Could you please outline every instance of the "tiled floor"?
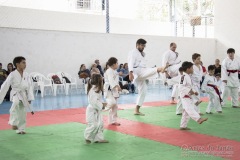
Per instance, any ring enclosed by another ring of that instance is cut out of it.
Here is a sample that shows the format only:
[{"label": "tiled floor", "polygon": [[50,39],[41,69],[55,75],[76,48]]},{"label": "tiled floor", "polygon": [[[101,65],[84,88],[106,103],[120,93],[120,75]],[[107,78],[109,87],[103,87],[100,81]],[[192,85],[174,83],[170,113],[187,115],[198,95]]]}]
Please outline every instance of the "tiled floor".
[{"label": "tiled floor", "polygon": [[[32,103],[32,105],[35,111],[64,109],[65,108],[73,108],[84,107],[88,106],[87,95],[78,93],[78,95],[75,90],[73,93],[67,96],[62,94],[57,94],[59,95],[55,96],[48,95],[43,98],[40,97],[40,94],[37,95]],[[163,100],[170,100],[171,90],[170,90],[164,86],[156,84],[157,85],[150,84],[148,87],[148,92],[145,101],[146,102],[158,101]],[[138,94],[134,94],[130,93],[129,94],[121,95],[117,102],[120,104],[131,104],[135,103]],[[9,109],[11,105],[11,102],[3,102],[0,106],[0,114],[4,114],[9,113]]]}]

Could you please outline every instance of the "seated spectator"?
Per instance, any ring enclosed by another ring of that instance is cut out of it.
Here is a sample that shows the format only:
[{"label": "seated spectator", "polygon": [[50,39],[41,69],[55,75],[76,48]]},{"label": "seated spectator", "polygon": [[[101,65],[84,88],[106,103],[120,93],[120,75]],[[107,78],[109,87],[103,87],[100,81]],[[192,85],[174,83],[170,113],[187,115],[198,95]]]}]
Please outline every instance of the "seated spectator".
[{"label": "seated spectator", "polygon": [[126,81],[130,82],[129,77],[128,63],[126,63],[123,65],[122,74],[123,80]]},{"label": "seated spectator", "polygon": [[97,58],[97,60],[95,60],[95,64],[98,66],[96,66],[99,70],[101,75],[104,76],[104,73],[100,64],[100,62]]},{"label": "seated spectator", "polygon": [[97,68],[97,64],[94,63],[91,68],[90,74],[92,75],[92,74],[96,73],[97,74],[101,74],[100,70]]},{"label": "seated spectator", "polygon": [[128,63],[125,63],[123,66],[123,68],[121,72],[120,73],[123,78],[123,80],[128,82],[128,90],[133,93],[135,92],[135,88],[134,83],[133,85],[129,79],[129,76]]},{"label": "seated spectator", "polygon": [[117,72],[122,72],[123,70],[123,64],[120,64],[118,70],[117,68]]},{"label": "seated spectator", "polygon": [[214,74],[217,75],[217,74],[221,74],[221,68],[220,61],[221,60],[217,59],[215,61],[214,67],[215,65],[215,70]]},{"label": "seated spectator", "polygon": [[16,70],[15,69],[12,63],[10,63],[7,65],[7,69],[6,74],[9,75],[12,71]]},{"label": "seated spectator", "polygon": [[85,79],[90,77],[90,71],[87,69],[86,68],[85,64],[81,64],[79,72],[78,71],[79,78],[84,78]]},{"label": "seated spectator", "polygon": [[2,69],[2,63],[0,63],[0,88],[2,84],[3,84],[7,77],[7,73],[6,70]]}]

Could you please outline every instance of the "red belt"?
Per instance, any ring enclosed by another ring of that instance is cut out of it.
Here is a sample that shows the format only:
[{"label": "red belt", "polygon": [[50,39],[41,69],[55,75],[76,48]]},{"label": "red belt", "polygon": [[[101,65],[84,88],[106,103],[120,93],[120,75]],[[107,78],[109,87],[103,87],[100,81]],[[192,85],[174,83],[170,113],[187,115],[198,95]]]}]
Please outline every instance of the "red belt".
[{"label": "red belt", "polygon": [[219,96],[220,104],[223,100],[221,98],[220,93],[217,86],[212,84],[207,84],[207,86],[213,87],[213,88],[218,95]]},{"label": "red belt", "polygon": [[235,73],[239,71],[237,70],[227,70],[228,73],[229,71],[228,76],[230,76],[230,73]]},{"label": "red belt", "polygon": [[186,95],[182,98],[190,98],[190,99],[192,98],[188,95]]}]

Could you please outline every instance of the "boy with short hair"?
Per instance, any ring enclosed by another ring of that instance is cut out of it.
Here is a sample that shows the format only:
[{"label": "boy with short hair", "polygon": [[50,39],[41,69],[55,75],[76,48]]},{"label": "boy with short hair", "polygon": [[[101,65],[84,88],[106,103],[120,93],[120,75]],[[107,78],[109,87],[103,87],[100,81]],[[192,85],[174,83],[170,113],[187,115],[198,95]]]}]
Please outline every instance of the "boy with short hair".
[{"label": "boy with short hair", "polygon": [[195,95],[192,97],[196,106],[195,108],[197,112],[201,115],[203,114],[200,112],[200,108],[199,105],[202,101],[200,99],[200,83],[202,79],[203,73],[202,67],[201,64],[201,55],[197,53],[194,53],[192,56],[193,64],[194,62],[193,68],[193,72],[191,76],[191,77],[193,84],[194,89],[198,94],[199,95]]},{"label": "boy with short hair", "polygon": [[214,76],[215,71],[215,67],[214,65],[210,65],[209,67],[208,65],[208,74],[205,75],[205,78],[203,82],[202,87],[203,92],[206,92],[209,96],[209,103],[207,107],[206,112],[208,114],[212,114],[211,110],[214,108],[218,113],[222,113],[221,103],[222,101],[220,94],[220,92],[216,84],[217,81],[215,77]]},{"label": "boy with short hair", "polygon": [[187,127],[188,121],[189,121],[191,117],[192,119],[200,124],[202,124],[205,120],[206,122],[208,118],[201,118],[199,114],[195,109],[195,105],[193,99],[191,98],[193,94],[197,96],[199,93],[195,91],[194,92],[193,85],[192,81],[189,75],[193,73],[193,63],[189,62],[184,62],[182,65],[182,67],[184,71],[183,76],[182,74],[181,79],[179,85],[179,92],[182,103],[183,109],[182,117],[180,126],[180,130],[189,130],[191,129]]},{"label": "boy with short hair", "polygon": [[[26,108],[32,109],[31,108],[30,104],[34,97],[31,82],[31,80],[27,73],[24,71],[26,67],[26,59],[23,57],[19,56],[14,58],[13,63],[16,68],[16,70],[10,73],[6,80],[3,84],[0,91],[0,104],[1,104],[10,86],[12,87],[12,89],[10,95],[10,99],[13,103],[10,109],[10,113],[9,124],[12,125],[12,129],[17,131],[16,132],[16,133],[21,134],[26,134],[25,130],[26,124],[26,117],[27,113]],[[34,114],[32,110],[31,109],[31,113]]]},{"label": "boy with short hair", "polygon": [[236,51],[232,48],[229,48],[227,51],[228,57],[223,60],[221,68],[221,76],[224,87],[223,94],[223,102],[224,104],[227,98],[228,98],[228,94],[230,94],[232,99],[232,107],[235,108],[240,108],[239,106],[238,97],[239,99],[238,93],[239,81],[238,76],[238,72],[240,69],[240,62],[238,59],[234,58],[235,52]]}]

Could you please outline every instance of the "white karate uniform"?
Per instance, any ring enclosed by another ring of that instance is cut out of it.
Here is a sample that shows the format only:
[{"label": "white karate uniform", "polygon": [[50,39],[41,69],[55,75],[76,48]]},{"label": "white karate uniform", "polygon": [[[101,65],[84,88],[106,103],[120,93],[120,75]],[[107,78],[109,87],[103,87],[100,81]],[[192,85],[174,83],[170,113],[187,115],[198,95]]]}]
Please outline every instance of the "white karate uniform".
[{"label": "white karate uniform", "polygon": [[182,113],[183,110],[182,105],[181,98],[180,100],[179,93],[179,88],[178,90],[180,79],[181,81],[181,76],[182,76],[179,72],[179,75],[170,79],[167,80],[167,84],[169,85],[173,85],[172,97],[178,98],[177,99],[176,114],[178,114]]},{"label": "white karate uniform", "polygon": [[202,85],[202,90],[206,92],[209,96],[209,103],[206,110],[207,114],[208,112],[209,114],[214,107],[216,111],[222,111],[221,104],[218,94],[216,92],[213,87],[207,85],[209,84],[217,86],[216,83],[217,81],[215,77],[214,76],[210,76],[208,73],[206,76],[205,74],[205,78]]},{"label": "white karate uniform", "polygon": [[[192,75],[191,76],[192,81],[193,85],[193,90],[199,93],[198,94],[197,96],[195,95],[192,96],[194,103],[198,102],[199,100],[200,102],[200,81],[202,80],[203,72],[202,67],[203,66],[199,65],[200,68],[199,68],[195,65],[193,65],[193,71],[194,71]],[[199,106],[195,106],[196,111],[199,113],[200,113],[200,108]]]},{"label": "white karate uniform", "polygon": [[138,91],[138,96],[137,100],[136,105],[141,106],[142,106],[143,103],[146,95],[147,90],[147,86],[146,81],[148,78],[157,78],[158,76],[157,68],[147,68],[147,61],[145,57],[145,55],[144,51],[142,56],[141,52],[137,49],[132,50],[134,51],[129,52],[128,57],[128,62],[129,72],[132,71],[133,71],[134,78],[133,82],[136,84]]},{"label": "white karate uniform", "polygon": [[194,102],[190,95],[189,98],[184,97],[187,96],[188,96],[190,91],[193,90],[193,86],[192,81],[189,75],[185,73],[184,74],[181,78],[179,85],[179,92],[182,103],[183,109],[182,117],[180,127],[182,128],[186,128],[189,120],[191,118],[196,121],[198,121],[200,118],[200,116],[197,111],[196,113]]},{"label": "white karate uniform", "polygon": [[10,113],[9,124],[13,126],[17,126],[18,130],[15,131],[18,133],[24,131],[25,131],[26,123],[26,117],[27,109],[29,109],[32,111],[30,105],[28,101],[30,101],[34,100],[33,89],[32,90],[31,80],[27,73],[23,71],[23,75],[21,78],[21,74],[16,70],[12,72],[11,72],[1,87],[0,96],[0,104],[1,104],[10,86],[11,86],[12,89],[10,93],[10,99],[13,103],[10,109]]},{"label": "white karate uniform", "polygon": [[86,114],[86,118],[87,126],[84,133],[84,136],[86,140],[91,140],[89,141],[94,142],[104,140],[103,129],[103,124],[102,111],[103,105],[101,99],[102,101],[102,92],[96,93],[96,90],[95,85],[93,85],[88,94],[88,100],[89,104],[87,107]]},{"label": "white karate uniform", "polygon": [[218,87],[219,90],[222,96],[222,92],[224,89],[223,83],[221,79],[217,80],[216,78],[216,83],[215,83]]},{"label": "white karate uniform", "polygon": [[[108,105],[107,104],[106,109],[109,109],[109,116],[108,118],[109,124],[116,123],[117,121],[117,117],[118,117],[117,113],[118,107],[117,102],[117,98],[119,98],[119,94],[117,89],[116,86],[119,86],[119,76],[117,71],[112,69],[113,68],[109,67],[104,74],[104,81],[105,79],[104,88],[104,98],[106,98],[106,101]],[[110,87],[110,91],[109,89]]]},{"label": "white karate uniform", "polygon": [[[223,104],[225,103],[227,99],[229,94],[231,95],[232,99],[232,106],[239,106],[238,99],[239,95],[238,97],[239,78],[238,80],[238,70],[240,69],[240,61],[236,58],[235,57],[232,61],[228,56],[227,58],[223,60],[221,67],[221,77],[222,81],[225,80],[227,80],[227,84],[226,85],[223,81],[224,88],[223,93]],[[230,73],[226,70],[237,70],[237,72],[234,73]]]},{"label": "white karate uniform", "polygon": [[170,66],[167,69],[167,71],[170,76],[170,77],[174,77],[178,75],[179,68],[181,67],[181,60],[179,58],[178,53],[171,51],[173,50],[169,50],[167,51],[163,54],[162,65],[163,67],[167,65],[165,64],[169,63]]}]

